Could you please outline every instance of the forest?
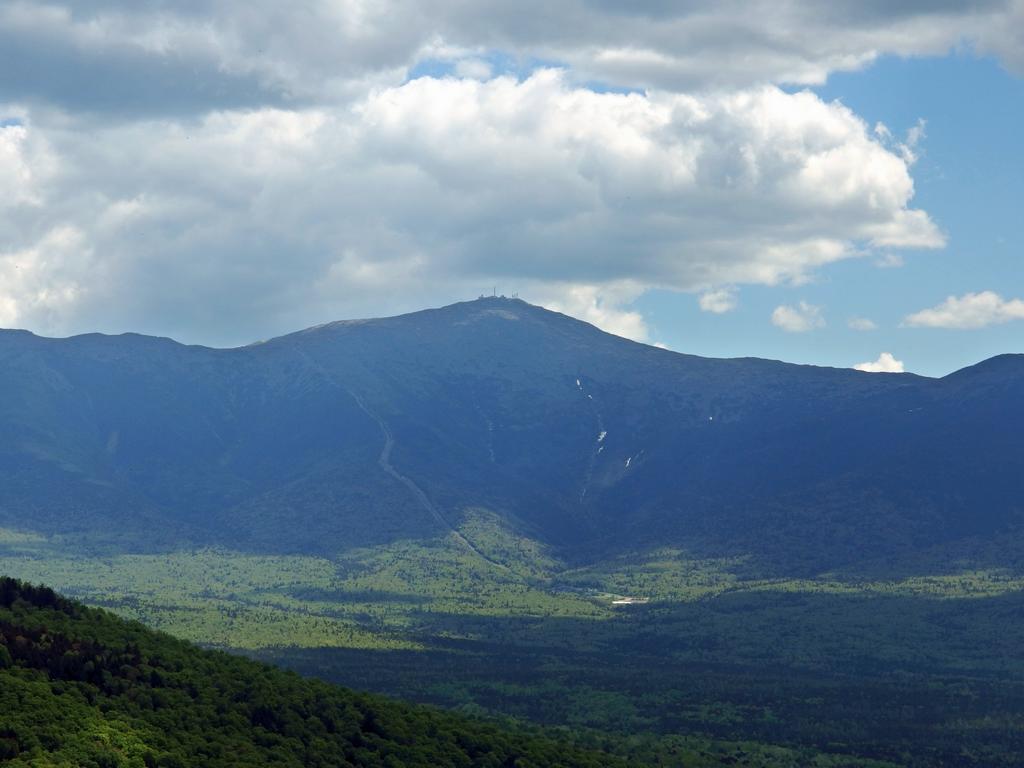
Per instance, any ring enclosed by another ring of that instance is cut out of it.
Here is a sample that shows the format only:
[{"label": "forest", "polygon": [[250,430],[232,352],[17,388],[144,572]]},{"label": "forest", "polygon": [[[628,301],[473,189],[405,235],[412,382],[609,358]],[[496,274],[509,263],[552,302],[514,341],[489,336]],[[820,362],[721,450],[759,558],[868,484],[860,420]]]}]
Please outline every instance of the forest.
[{"label": "forest", "polygon": [[4,578],[0,579],[0,760],[11,766],[80,766],[84,768],[183,768],[187,766],[364,766],[376,768],[430,767],[531,768],[545,766],[592,768],[627,764],[611,756],[527,734],[508,731],[429,708],[393,703],[379,696],[356,693],[225,653],[197,649],[186,642],[61,598],[51,590]]},{"label": "forest", "polygon": [[[74,551],[51,539],[3,533],[0,570],[57,587],[61,592],[206,646],[239,653],[343,685],[450,710],[620,756],[634,764],[786,766],[1015,766],[1024,760],[1024,649],[1017,640],[1024,629],[1021,566],[1007,552],[968,547],[805,579],[754,577],[745,559],[696,559],[667,548],[574,569],[557,562],[531,540],[512,535],[481,512],[464,526],[486,553],[507,565],[501,569],[480,559],[451,539],[367,549],[332,558],[256,555],[214,549],[134,556]],[[622,596],[643,596],[645,604],[615,605]]]}]

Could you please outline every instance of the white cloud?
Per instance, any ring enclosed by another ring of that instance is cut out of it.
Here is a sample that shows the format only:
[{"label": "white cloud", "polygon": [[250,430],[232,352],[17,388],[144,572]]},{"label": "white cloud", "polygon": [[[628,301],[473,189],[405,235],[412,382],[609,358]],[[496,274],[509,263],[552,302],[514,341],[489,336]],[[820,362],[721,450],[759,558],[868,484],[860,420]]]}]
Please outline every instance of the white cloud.
[{"label": "white cloud", "polygon": [[874,373],[904,373],[904,362],[896,359],[890,352],[882,352],[876,361],[860,363],[852,367],[857,370]]},{"label": "white cloud", "polygon": [[55,316],[82,299],[82,294],[93,267],[91,251],[84,241],[82,233],[73,227],[59,227],[46,233],[34,244],[21,250],[9,252],[0,251],[0,327],[18,326],[22,319],[29,317],[44,328],[52,326]]},{"label": "white cloud", "polygon": [[[610,333],[643,342],[648,340],[648,329],[640,312],[624,309],[623,306],[638,297],[641,291],[636,285],[620,284],[601,288],[596,286],[578,285],[563,286],[555,290],[542,288],[539,299],[532,296],[538,303],[552,310],[561,312],[593,324]],[[550,294],[551,298],[546,298],[545,293]]]},{"label": "white cloud", "polygon": [[[22,118],[0,123],[0,206],[0,210],[28,205],[37,206],[41,204],[44,184],[55,172],[55,162],[45,141],[24,122]],[[0,105],[0,117],[4,114]]]},{"label": "white cloud", "polygon": [[1024,319],[1024,299],[1006,299],[991,290],[974,293],[968,293],[960,297],[950,296],[942,303],[934,307],[914,313],[905,318],[904,324],[908,326],[959,329],[976,329],[1020,319]]},{"label": "white cloud", "polygon": [[875,266],[884,269],[891,269],[900,268],[905,265],[905,260],[901,255],[889,252],[879,255],[874,262]]},{"label": "white cloud", "polygon": [[492,76],[493,72],[491,64],[484,60],[476,58],[467,58],[457,62],[455,66],[455,74],[460,77],[464,78],[480,80],[487,80]]},{"label": "white cloud", "polygon": [[777,306],[771,316],[772,324],[788,332],[801,333],[825,326],[825,321],[821,314],[821,308],[802,301],[796,306],[784,305]]},{"label": "white cloud", "polygon": [[736,291],[734,289],[726,288],[707,291],[701,294],[698,300],[699,306],[702,311],[718,314],[723,314],[732,311],[737,305]]},{"label": "white cloud", "polygon": [[877,324],[869,318],[859,317],[853,317],[848,320],[847,325],[850,329],[861,331],[872,331],[877,329]]},{"label": "white cloud", "polygon": [[[800,283],[831,262],[860,256],[886,267],[903,264],[895,249],[942,246],[945,238],[926,213],[913,207],[912,165],[922,150],[923,121],[901,138],[881,124],[871,127],[845,106],[776,85],[823,82],[831,72],[861,68],[881,55],[937,55],[963,43],[1024,69],[1024,0],[950,4],[709,2],[627,5],[596,0],[408,4],[399,0],[307,0],[297,8],[263,0],[196,0],[187,4],[13,0],[0,5],[0,93],[15,103],[0,108],[0,254],[37,254],[54,292],[12,279],[3,289],[6,320],[50,331],[139,328],[200,341],[237,342],[338,316],[403,309],[478,293],[480,284],[516,284],[526,296],[576,310],[616,332],[643,340],[648,330],[624,297],[656,286],[698,294],[701,310],[724,313],[736,305],[734,285]],[[580,83],[621,85],[635,93],[598,93]],[[560,65],[509,78],[502,68],[528,72],[537,60]],[[74,247],[55,247],[54,232],[75,232]],[[441,69],[456,77],[408,79],[413,72]]]},{"label": "white cloud", "polygon": [[918,147],[926,135],[926,120],[919,118],[915,124],[907,130],[904,141],[897,140],[887,126],[879,121],[875,126],[874,132],[878,140],[901,156],[908,165],[912,165],[918,161]]},{"label": "white cloud", "polygon": [[918,147],[926,136],[926,127],[927,121],[923,118],[919,118],[914,126],[908,129],[905,140],[901,147],[904,158],[910,163],[916,162],[917,158]]},{"label": "white cloud", "polygon": [[[540,70],[525,80],[420,79],[372,92],[351,106],[217,111],[187,122],[169,118],[93,125],[87,132],[73,119],[40,117],[19,130],[18,147],[34,142],[52,154],[41,211],[8,221],[6,251],[30,247],[37,231],[74,227],[102,265],[105,284],[91,291],[89,275],[75,277],[80,299],[61,303],[59,329],[142,327],[204,341],[215,327],[218,341],[241,342],[254,313],[267,318],[259,336],[384,305],[398,309],[450,298],[457,286],[515,282],[551,296],[579,284],[595,291],[594,299],[615,294],[617,285],[702,292],[704,308],[728,306],[728,292],[712,286],[800,282],[825,264],[871,252],[872,247],[938,246],[943,238],[924,212],[912,209],[913,184],[905,160],[877,142],[861,119],[840,104],[768,87],[741,92],[698,95],[599,93],[573,85],[562,70]],[[609,328],[638,339],[645,333],[634,318],[590,311]],[[18,322],[37,323],[38,303],[27,303]],[[435,285],[433,297],[412,286]]]}]

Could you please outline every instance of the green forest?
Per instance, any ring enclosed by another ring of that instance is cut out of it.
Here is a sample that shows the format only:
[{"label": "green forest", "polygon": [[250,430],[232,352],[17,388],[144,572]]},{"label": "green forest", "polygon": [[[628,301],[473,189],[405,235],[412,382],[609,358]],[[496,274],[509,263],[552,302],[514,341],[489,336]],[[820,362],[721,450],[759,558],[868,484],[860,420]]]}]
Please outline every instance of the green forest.
[{"label": "green forest", "polygon": [[378,696],[356,693],[235,656],[196,648],[185,642],[62,598],[50,590],[3,577],[0,581],[0,759],[12,766],[81,766],[85,768],[177,768],[185,766],[321,766],[529,768],[535,766],[595,767],[626,764],[608,755],[579,749],[553,740],[504,730],[430,708],[397,704]]},{"label": "green forest", "polygon": [[[619,756],[631,764],[674,766],[1016,766],[1024,762],[1024,597],[1022,571],[1006,552],[964,547],[850,572],[787,580],[756,574],[745,559],[695,559],[667,547],[572,569],[531,540],[513,535],[481,512],[467,518],[464,528],[500,567],[479,558],[451,538],[345,552],[334,558],[246,554],[217,549],[130,555],[78,550],[58,540],[6,532],[0,550],[0,571],[56,587],[63,593],[202,645],[243,654],[345,686],[441,707],[472,718]],[[224,665],[247,663],[218,653]],[[648,602],[620,603],[627,596]]]}]

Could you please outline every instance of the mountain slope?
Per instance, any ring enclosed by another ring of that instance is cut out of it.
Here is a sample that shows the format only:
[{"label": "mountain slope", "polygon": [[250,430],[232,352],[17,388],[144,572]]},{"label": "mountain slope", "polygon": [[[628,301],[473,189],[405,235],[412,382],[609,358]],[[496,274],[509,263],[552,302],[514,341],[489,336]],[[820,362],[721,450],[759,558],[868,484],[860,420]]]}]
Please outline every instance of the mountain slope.
[{"label": "mountain slope", "polygon": [[713,360],[664,351],[608,335],[585,323],[515,300],[489,298],[393,318],[333,323],[241,349],[215,350],[138,336],[43,339],[20,332],[0,333],[0,526],[83,537],[138,549],[187,542],[265,551],[335,553],[362,546],[441,535],[459,526],[468,507],[490,508],[523,534],[551,546],[565,559],[585,560],[668,542],[705,555],[751,555],[766,568],[789,570],[819,569],[1014,529],[1024,511],[1024,455],[1015,449],[1017,425],[1024,423],[1024,356],[1004,356],[940,380],[801,366],[756,359]]},{"label": "mountain slope", "polygon": [[610,755],[582,750],[541,738],[512,733],[430,709],[397,704],[380,697],[358,694],[224,654],[209,652],[60,598],[51,591],[0,577],[0,760],[9,765],[144,766],[424,766],[606,766],[625,765]]}]

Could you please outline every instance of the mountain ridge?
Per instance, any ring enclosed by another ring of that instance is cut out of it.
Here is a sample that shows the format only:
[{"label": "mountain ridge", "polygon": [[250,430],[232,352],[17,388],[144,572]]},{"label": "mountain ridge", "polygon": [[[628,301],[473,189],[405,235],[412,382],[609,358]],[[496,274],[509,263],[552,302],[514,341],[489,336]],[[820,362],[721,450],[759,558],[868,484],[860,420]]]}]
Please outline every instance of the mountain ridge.
[{"label": "mountain ridge", "polygon": [[[171,343],[179,347],[217,352],[235,352],[320,332],[377,324],[411,320],[419,316],[474,307],[490,303],[500,307],[502,303],[516,307],[526,307],[543,313],[550,318],[559,317],[586,326],[602,334],[663,353],[704,360],[772,363],[798,367],[845,371],[849,370],[861,374],[869,373],[846,367],[793,362],[780,359],[746,355],[735,357],[709,357],[657,346],[614,334],[570,315],[529,303],[522,299],[501,297],[480,297],[437,307],[411,311],[396,315],[332,320],[265,339],[253,341],[242,345],[222,347],[182,342],[168,336],[147,334],[131,331],[108,333],[94,331],[64,336],[51,336],[39,334],[27,329],[17,328],[0,328],[0,338],[11,335],[51,342],[68,342],[90,339],[140,339]],[[999,361],[1024,366],[1024,353],[1001,353],[939,376],[932,376],[911,372],[901,372],[890,375],[909,376],[937,381]]]},{"label": "mountain ridge", "polygon": [[0,435],[0,526],[118,541],[127,546],[167,546],[179,534],[193,546],[229,544],[269,551],[334,553],[361,546],[456,533],[467,509],[483,507],[574,562],[665,541],[707,556],[752,555],[770,568],[828,568],[973,535],[991,536],[1016,524],[1024,494],[1011,425],[1021,410],[1021,356],[1000,356],[944,378],[879,374],[750,358],[714,359],[668,351],[616,337],[581,321],[513,299],[491,297],[389,318],[329,323],[245,347],[217,349],[138,335],[84,335],[62,340],[0,334]]}]

